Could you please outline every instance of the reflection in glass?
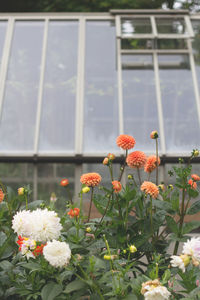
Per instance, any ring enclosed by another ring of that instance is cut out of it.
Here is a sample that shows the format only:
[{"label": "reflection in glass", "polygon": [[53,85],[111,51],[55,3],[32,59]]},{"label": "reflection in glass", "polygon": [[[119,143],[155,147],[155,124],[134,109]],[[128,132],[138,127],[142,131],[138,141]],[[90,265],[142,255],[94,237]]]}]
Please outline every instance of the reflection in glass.
[{"label": "reflection in glass", "polygon": [[127,37],[133,34],[143,34],[152,33],[150,18],[131,18],[127,19],[123,18],[121,20],[121,34],[126,37]]},{"label": "reflection in glass", "polygon": [[29,151],[33,150],[34,142],[35,126],[37,106],[38,92],[40,73],[41,56],[43,37],[43,22],[39,21],[16,21],[14,31],[10,57],[6,82],[2,116],[0,127],[0,139],[5,142],[0,144],[0,150],[7,151]]},{"label": "reflection in glass", "polygon": [[158,49],[187,49],[187,44],[186,40],[182,39],[158,39],[157,41],[157,45],[155,47]]},{"label": "reflection in glass", "polygon": [[199,89],[199,94],[200,92],[200,20],[193,20],[192,23],[193,28],[195,35],[195,37],[192,43],[194,59],[195,60],[195,64],[197,77]]},{"label": "reflection in glass", "polygon": [[170,64],[176,61],[182,61],[182,68],[178,67],[178,68],[160,69],[161,95],[162,99],[166,145],[167,152],[171,153],[182,152],[190,152],[195,147],[200,147],[200,135],[197,111],[195,100],[194,89],[188,57],[187,55],[164,55],[159,57],[159,64],[163,64],[163,62]]},{"label": "reflection in glass", "polygon": [[110,152],[116,149],[115,142],[118,132],[118,115],[117,92],[117,83],[116,60],[115,53],[116,55],[116,45],[115,28],[111,22],[107,21],[88,21],[86,25],[86,51],[85,74],[84,123],[84,152]]},{"label": "reflection in glass", "polygon": [[40,129],[39,150],[42,151],[52,151],[69,152],[74,150],[75,122],[76,83],[77,73],[77,61],[78,39],[78,22],[74,21],[50,21],[49,25],[47,50],[43,97]]},{"label": "reflection in glass", "polygon": [[[136,140],[136,150],[142,150],[150,152],[154,152],[154,143],[149,142],[149,136],[152,130],[158,130],[159,127],[158,120],[157,104],[156,100],[155,83],[152,56],[150,55],[129,55],[128,58],[129,63],[133,62],[140,63],[141,67],[140,65],[137,69],[137,65],[132,69],[125,69],[122,71],[123,89],[123,101],[124,123],[124,132],[133,136]],[[122,56],[122,64],[126,61],[127,63],[127,56]]]},{"label": "reflection in glass", "polygon": [[156,22],[157,28],[158,33],[163,34],[186,34],[187,32],[187,30],[185,22],[183,18],[156,18]]},{"label": "reflection in glass", "polygon": [[140,49],[154,49],[155,47],[155,41],[151,39],[122,39],[121,42],[121,48],[124,49],[131,49],[135,50]]}]

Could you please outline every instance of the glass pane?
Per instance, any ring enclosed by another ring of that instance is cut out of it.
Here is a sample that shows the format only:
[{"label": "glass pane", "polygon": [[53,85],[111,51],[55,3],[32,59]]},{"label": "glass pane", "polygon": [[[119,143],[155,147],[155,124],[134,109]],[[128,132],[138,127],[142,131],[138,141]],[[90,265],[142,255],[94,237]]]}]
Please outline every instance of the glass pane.
[{"label": "glass pane", "polygon": [[175,61],[182,62],[182,69],[181,67],[165,69],[160,68],[159,74],[160,74],[161,91],[164,119],[164,125],[166,141],[166,148],[168,153],[183,152],[190,152],[194,148],[200,146],[200,133],[195,100],[193,81],[189,63],[189,59],[187,55],[159,55],[159,64],[163,65],[163,62],[171,64]]},{"label": "glass pane", "polygon": [[131,18],[129,19],[125,18],[127,19],[122,18],[121,21],[121,32],[123,36],[127,36],[127,37],[133,34],[143,34],[152,33],[150,18],[137,18],[133,19]]},{"label": "glass pane", "polygon": [[192,21],[192,24],[195,35],[195,37],[192,43],[194,59],[195,60],[195,64],[197,77],[199,89],[199,94],[200,92],[200,20],[194,20],[196,21]]},{"label": "glass pane", "polygon": [[[0,173],[1,179],[3,184],[7,186],[12,187],[15,192],[16,196],[17,195],[17,191],[19,187],[29,184],[30,184],[32,190],[33,188],[33,164],[21,163],[0,163]],[[31,199],[33,198],[33,194],[31,194]]]},{"label": "glass pane", "polygon": [[6,32],[7,26],[7,21],[0,21],[0,65],[1,63],[2,57],[4,44]]},{"label": "glass pane", "polygon": [[75,113],[76,93],[77,71],[78,30],[78,22],[74,21],[50,21],[49,25],[47,51],[46,58],[46,63],[42,109],[39,145],[39,150],[42,151],[72,152],[74,150],[75,130]]},{"label": "glass pane", "polygon": [[121,42],[121,48],[124,49],[130,49],[134,50],[139,49],[154,49],[155,47],[155,41],[150,39],[122,39]]},{"label": "glass pane", "polygon": [[177,49],[175,50],[182,49],[187,49],[187,44],[186,40],[182,39],[159,39],[157,40],[157,44],[156,48],[159,49]]},{"label": "glass pane", "polygon": [[89,21],[86,25],[86,51],[85,74],[85,93],[84,116],[84,152],[111,152],[116,149],[115,142],[118,132],[118,114],[117,83],[116,60],[116,43],[115,28],[114,24],[109,21]]},{"label": "glass pane", "polygon": [[[60,186],[60,180],[64,178],[66,178],[69,180],[69,184],[68,189],[70,190],[71,194],[74,198],[74,201],[77,202],[78,200],[74,196],[74,186],[75,170],[75,166],[72,164],[52,164],[48,163],[50,164],[38,164],[38,178],[39,176],[38,185],[38,199],[43,200],[47,203],[49,203],[52,192],[56,194],[57,200],[55,204],[55,207],[63,213],[65,212],[67,203],[69,200],[69,195],[67,192],[66,188]],[[63,174],[60,178],[61,173]]]},{"label": "glass pane", "polygon": [[165,34],[186,34],[187,32],[187,30],[185,22],[183,18],[156,18],[157,29],[158,33]]},{"label": "glass pane", "polygon": [[121,57],[122,67],[124,69],[153,69],[153,65],[152,56],[140,55],[124,55],[124,53]]},{"label": "glass pane", "polygon": [[136,140],[136,150],[140,150],[145,151],[154,152],[155,144],[150,140],[149,136],[152,130],[159,130],[158,117],[156,98],[154,72],[153,68],[152,55],[133,55],[128,57],[130,61],[131,57],[133,62],[139,62],[144,65],[148,65],[150,67],[144,69],[139,68],[124,70],[122,71],[123,89],[123,101],[124,123],[124,132],[133,136]]},{"label": "glass pane", "polygon": [[0,127],[0,139],[4,141],[0,145],[0,150],[7,151],[29,151],[33,150],[34,143],[35,125],[37,106],[38,90],[40,75],[40,70],[41,56],[43,37],[43,22],[37,21],[17,21],[15,25],[8,70],[7,78],[6,82],[2,116]]}]

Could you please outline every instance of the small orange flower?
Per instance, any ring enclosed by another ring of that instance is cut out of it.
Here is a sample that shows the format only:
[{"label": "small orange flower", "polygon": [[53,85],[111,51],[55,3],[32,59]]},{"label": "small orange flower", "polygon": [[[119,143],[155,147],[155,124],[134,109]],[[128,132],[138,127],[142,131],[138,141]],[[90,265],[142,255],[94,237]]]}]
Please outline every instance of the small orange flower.
[{"label": "small orange flower", "polygon": [[158,132],[156,131],[152,131],[150,135],[151,139],[157,139],[158,137]]},{"label": "small orange flower", "polygon": [[119,135],[116,140],[117,145],[123,149],[126,150],[133,148],[136,142],[134,138],[132,136],[121,134],[123,135]]},{"label": "small orange flower", "polygon": [[113,160],[115,159],[115,155],[111,153],[110,152],[107,156],[108,159],[112,161]]},{"label": "small orange flower", "polygon": [[39,245],[35,248],[33,252],[32,252],[34,256],[39,256],[41,254],[42,256],[43,252],[43,249],[45,245],[46,244],[41,244],[39,247]]},{"label": "small orange flower", "polygon": [[146,162],[146,158],[147,160],[145,153],[141,151],[135,151],[131,153],[127,156],[127,157],[126,161],[129,167],[134,168],[140,168],[144,166]]},{"label": "small orange flower", "polygon": [[0,191],[0,204],[3,200],[5,195],[4,194],[1,188]]},{"label": "small orange flower", "polygon": [[[153,156],[149,156],[147,159],[146,163],[144,167],[144,171],[148,173],[151,173],[155,168],[156,170],[156,167],[157,163],[156,165],[157,160],[155,155],[151,155]],[[160,159],[158,156],[158,165],[160,165]]]},{"label": "small orange flower", "polygon": [[188,179],[188,184],[191,185],[192,190],[193,189],[197,189],[197,185],[196,182],[194,182],[191,178],[189,181]]},{"label": "small orange flower", "polygon": [[68,185],[69,183],[68,179],[64,178],[66,179],[62,179],[60,182],[60,185],[64,187]]},{"label": "small orange flower", "polygon": [[70,212],[69,210],[68,214],[71,218],[76,217],[78,217],[80,212],[80,209],[78,208],[73,208],[75,209],[70,209]]},{"label": "small orange flower", "polygon": [[191,177],[193,180],[194,181],[200,181],[200,177],[196,174],[192,174]]},{"label": "small orange flower", "polygon": [[157,186],[153,183],[148,181],[144,181],[140,188],[141,190],[141,191],[145,192],[146,196],[148,194],[153,198],[157,198],[159,193],[159,190]]},{"label": "small orange flower", "polygon": [[105,159],[104,157],[103,164],[104,165],[108,165],[109,161],[110,160],[106,157]]},{"label": "small orange flower", "polygon": [[99,184],[101,181],[101,176],[97,173],[85,173],[87,174],[83,174],[80,179],[80,181],[81,183],[86,185],[90,187],[93,187],[99,185]]},{"label": "small orange flower", "polygon": [[112,181],[113,188],[115,193],[117,193],[121,191],[122,187],[121,183],[119,181],[115,180],[116,181]]}]

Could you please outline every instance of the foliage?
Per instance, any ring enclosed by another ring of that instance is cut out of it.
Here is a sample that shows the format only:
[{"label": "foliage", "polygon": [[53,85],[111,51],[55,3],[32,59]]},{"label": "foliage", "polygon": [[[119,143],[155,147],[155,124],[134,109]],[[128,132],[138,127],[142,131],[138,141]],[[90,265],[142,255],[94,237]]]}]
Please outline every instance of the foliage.
[{"label": "foliage", "polygon": [[30,0],[19,0],[15,2],[10,0],[6,1],[2,1],[0,5],[1,12],[106,12],[112,9],[154,9],[161,8],[164,3],[168,8],[173,9],[175,4],[179,4],[180,8],[184,8],[192,10],[199,10],[199,5],[198,0],[193,0],[189,1],[187,0],[183,1],[171,0],[78,0],[74,1],[66,0],[57,0],[53,1],[47,0],[34,1]]},{"label": "foliage", "polygon": [[[70,261],[67,265],[58,268],[52,266],[42,254],[29,259],[19,251],[19,247],[16,242],[17,237],[12,228],[12,220],[17,211],[26,209],[35,211],[36,207],[46,208],[45,204],[40,201],[30,202],[31,194],[29,185],[18,190],[18,195],[12,190],[1,183],[1,188],[5,195],[4,199],[0,204],[0,299],[47,300],[108,299],[112,300],[121,299],[127,300],[132,299],[149,299],[141,293],[141,287],[145,288],[145,282],[155,283],[167,288],[175,299],[199,299],[200,295],[199,281],[200,271],[198,267],[200,260],[200,253],[196,256],[184,253],[184,267],[186,271],[177,267],[169,267],[171,254],[168,249],[170,245],[174,245],[173,254],[177,256],[180,242],[186,242],[189,233],[200,226],[200,222],[194,221],[185,223],[185,218],[196,214],[200,209],[198,198],[199,194],[198,190],[188,182],[192,173],[191,160],[198,152],[194,150],[187,165],[180,159],[179,166],[170,171],[170,176],[174,176],[176,181],[175,185],[164,186],[164,184],[159,185],[159,196],[154,198],[151,193],[140,191],[141,178],[136,178],[140,170],[134,171],[129,175],[127,184],[121,189],[121,185],[110,184],[108,189],[101,185],[88,188],[83,185],[79,195],[80,203],[73,203],[72,198],[67,204],[67,212],[62,213],[60,221],[63,227],[59,240],[68,243],[72,253]],[[90,195],[90,205],[93,201],[102,217],[93,219],[83,214],[83,193]],[[114,179],[112,171],[114,156],[106,160],[105,165],[111,177],[111,183]],[[120,182],[124,175],[126,164],[125,162],[120,169],[118,181]],[[47,210],[55,210],[54,202],[50,202]],[[156,183],[158,183],[158,165],[155,165],[156,171]],[[70,189],[68,185],[62,189]]]}]

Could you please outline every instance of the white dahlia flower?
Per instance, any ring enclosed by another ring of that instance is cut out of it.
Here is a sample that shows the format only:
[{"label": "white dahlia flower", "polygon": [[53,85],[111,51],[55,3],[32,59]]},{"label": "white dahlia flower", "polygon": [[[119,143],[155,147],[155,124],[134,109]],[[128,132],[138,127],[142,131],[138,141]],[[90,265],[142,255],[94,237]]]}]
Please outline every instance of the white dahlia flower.
[{"label": "white dahlia flower", "polygon": [[22,211],[17,213],[14,217],[12,223],[13,223],[12,227],[17,234],[23,236],[24,236],[39,242],[44,242],[55,239],[59,238],[62,227],[60,223],[60,219],[54,211],[48,211],[47,209],[41,210],[43,209],[38,209],[32,212],[28,211]]},{"label": "white dahlia flower", "polygon": [[195,259],[199,261],[200,261],[200,238],[191,238],[191,239],[184,243],[183,248],[183,254],[189,255],[193,257]]},{"label": "white dahlia flower", "polygon": [[185,271],[185,265],[183,259],[179,256],[177,256],[173,255],[172,257],[171,255],[171,260],[170,262],[172,266],[173,267],[177,267],[182,270],[183,274]]},{"label": "white dahlia flower", "polygon": [[60,219],[54,211],[48,211],[47,209],[41,210],[43,209],[38,209],[34,211],[33,211],[31,216],[32,228],[31,238],[37,241],[44,242],[55,239],[59,238],[62,227],[60,223]]},{"label": "white dahlia flower", "polygon": [[67,265],[68,264],[71,257],[71,251],[68,244],[67,243],[54,240],[53,241],[49,241],[45,247],[44,245],[43,252],[44,257],[52,266],[57,267],[63,267]]},{"label": "white dahlia flower", "polygon": [[163,286],[159,286],[155,287],[149,285],[145,287],[147,291],[147,292],[144,293],[144,296],[145,300],[160,300],[169,299],[169,298],[171,294],[167,289],[167,288]]},{"label": "white dahlia flower", "polygon": [[25,236],[29,236],[31,235],[32,225],[30,221],[31,217],[31,213],[28,209],[28,211],[24,210],[25,211],[21,211],[17,212],[13,218],[12,223],[12,228],[17,235]]}]

